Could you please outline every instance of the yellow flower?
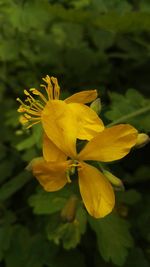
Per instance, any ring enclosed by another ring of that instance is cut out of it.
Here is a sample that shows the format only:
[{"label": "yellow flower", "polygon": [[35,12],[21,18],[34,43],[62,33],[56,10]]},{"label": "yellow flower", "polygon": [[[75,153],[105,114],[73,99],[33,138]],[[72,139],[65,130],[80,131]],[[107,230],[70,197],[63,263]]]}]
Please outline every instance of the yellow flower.
[{"label": "yellow flower", "polygon": [[[66,112],[71,114],[68,131],[71,132],[71,125],[75,119],[78,123],[77,128],[78,129],[77,138],[84,140],[90,140],[97,132],[101,132],[104,128],[103,123],[96,113],[90,108],[84,104],[92,101],[96,99],[97,95],[97,90],[89,90],[77,93],[67,98],[63,101],[59,100],[60,90],[56,77],[49,77],[47,74],[46,78],[43,78],[47,85],[41,85],[46,92],[46,96],[36,89],[32,87],[29,91],[25,90],[23,91],[27,97],[24,103],[18,97],[17,99],[21,104],[17,112],[23,113],[20,120],[23,125],[24,123],[28,129],[33,125],[42,121],[43,129],[45,125],[45,118],[48,125],[51,132],[52,132],[53,125],[51,124],[52,128],[50,128],[50,124],[48,122],[50,117],[54,116],[53,112],[55,112],[51,103],[55,103],[63,102],[67,104],[68,108]],[[62,121],[66,124],[66,115],[61,113],[61,109],[59,115]],[[34,94],[40,98],[36,99],[34,98]]]},{"label": "yellow flower", "polygon": [[[68,105],[64,102],[57,102],[49,103],[53,106],[54,114],[48,117],[45,111],[43,115],[43,122],[46,135],[44,136],[43,145],[43,157],[37,160],[33,160],[30,165],[34,175],[46,191],[55,191],[60,189],[67,183],[72,181],[70,177],[76,168],[78,172],[80,192],[85,206],[90,215],[96,218],[103,217],[112,211],[115,203],[115,198],[113,188],[107,179],[101,171],[85,162],[84,161],[92,160],[95,161],[108,162],[120,159],[129,153],[130,149],[135,145],[137,138],[137,132],[135,128],[127,124],[121,124],[110,128],[106,128],[89,141],[78,154],[76,150],[77,126],[77,122],[75,119],[73,124],[71,123],[72,115],[69,111]],[[65,114],[65,122],[62,123],[61,116]],[[69,130],[71,134],[67,134]]]}]

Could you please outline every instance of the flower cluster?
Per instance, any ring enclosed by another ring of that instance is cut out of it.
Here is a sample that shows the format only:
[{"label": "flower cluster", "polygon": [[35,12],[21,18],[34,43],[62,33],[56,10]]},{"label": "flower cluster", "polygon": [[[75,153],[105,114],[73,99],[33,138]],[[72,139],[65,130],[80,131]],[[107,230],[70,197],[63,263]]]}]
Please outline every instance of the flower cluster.
[{"label": "flower cluster", "polygon": [[[97,90],[90,90],[77,93],[68,98],[63,101],[59,100],[60,88],[56,78],[52,77],[46,76],[45,81],[47,85],[42,85],[46,92],[46,96],[36,89],[25,90],[26,99],[25,103],[18,99],[21,104],[18,111],[22,113],[21,122],[30,127],[34,124],[41,122],[44,131],[43,140],[43,156],[34,160],[30,163],[30,167],[34,175],[46,191],[52,192],[63,188],[66,184],[71,182],[71,176],[76,170],[78,174],[79,188],[85,206],[90,215],[96,218],[104,217],[111,212],[115,204],[115,198],[114,191],[109,179],[107,179],[107,173],[98,169],[89,163],[93,161],[108,162],[120,159],[127,155],[136,143],[138,134],[135,128],[128,124],[121,124],[109,128],[105,127],[102,121],[94,110],[85,104],[92,102],[97,98]],[[80,140],[86,140],[84,147],[81,148],[80,152],[77,152],[77,142]],[[37,95],[38,99],[34,99],[33,95]]]}]

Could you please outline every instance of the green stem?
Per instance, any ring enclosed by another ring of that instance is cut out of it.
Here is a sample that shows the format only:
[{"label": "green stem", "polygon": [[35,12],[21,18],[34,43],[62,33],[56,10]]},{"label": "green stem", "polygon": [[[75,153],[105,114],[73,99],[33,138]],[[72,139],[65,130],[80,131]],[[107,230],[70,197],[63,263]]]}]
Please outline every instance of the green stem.
[{"label": "green stem", "polygon": [[120,118],[107,125],[109,127],[119,123],[124,122],[127,120],[140,115],[150,110],[150,106],[142,108],[137,111],[131,113],[127,115],[123,116]]}]

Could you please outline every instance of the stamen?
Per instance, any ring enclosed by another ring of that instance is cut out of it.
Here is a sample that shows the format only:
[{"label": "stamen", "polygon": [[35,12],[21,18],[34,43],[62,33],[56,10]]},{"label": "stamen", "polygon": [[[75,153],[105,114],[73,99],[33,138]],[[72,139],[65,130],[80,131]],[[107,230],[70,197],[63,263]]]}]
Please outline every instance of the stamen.
[{"label": "stamen", "polygon": [[47,85],[48,86],[43,85],[45,86],[42,85],[42,87],[44,87],[47,93],[49,101],[50,100],[54,99],[53,98],[53,88],[50,77],[48,75],[44,78],[42,78],[44,82],[45,81]]},{"label": "stamen", "polygon": [[71,183],[71,181],[69,173],[70,173],[69,168],[66,172],[66,175],[68,183]]},{"label": "stamen", "polygon": [[21,124],[25,124],[28,123],[28,119],[26,119],[23,115],[21,116],[20,116],[19,120]]},{"label": "stamen", "polygon": [[39,108],[42,109],[45,107],[37,100],[36,100],[25,90],[27,94],[26,95],[30,96],[26,98],[28,99],[25,100],[25,102],[28,102],[32,105],[30,106],[35,106],[38,110]]},{"label": "stamen", "polygon": [[24,90],[24,94],[30,97],[33,102],[36,101],[32,96],[27,90]]},{"label": "stamen", "polygon": [[[60,89],[57,79],[54,77],[49,77],[48,75],[44,78],[43,79],[45,83],[46,81],[46,85],[41,85],[42,88],[43,86],[45,90],[47,95],[46,96],[35,88],[31,88],[28,90],[24,89],[24,94],[27,96],[24,102],[19,98],[17,98],[17,100],[20,104],[20,107],[18,108],[18,112],[23,113],[24,113],[23,116],[20,117],[20,120],[22,124],[30,124],[26,127],[29,128],[33,125],[41,121],[41,114],[44,107],[47,102],[54,99],[59,99]],[[39,98],[37,101],[34,97],[34,95],[39,96]],[[68,181],[71,181],[69,177],[68,176]]]},{"label": "stamen", "polygon": [[24,116],[26,119],[30,120],[31,118],[31,116],[29,114],[25,113]]},{"label": "stamen", "polygon": [[34,88],[31,88],[30,91],[34,94],[40,96],[42,100],[43,100],[46,104],[48,100],[44,97],[44,95]]},{"label": "stamen", "polygon": [[20,113],[22,113],[26,111],[26,109],[22,106],[21,106],[16,110]]},{"label": "stamen", "polygon": [[59,99],[60,92],[60,88],[58,84],[57,78],[53,77],[51,77],[51,79],[54,85],[54,90],[53,95],[54,93],[54,99]]},{"label": "stamen", "polygon": [[[32,104],[32,102],[30,102],[31,105],[30,106],[26,105],[18,98],[17,97],[17,101],[22,104],[20,106],[18,109],[18,113],[19,111],[21,113],[26,112],[32,115],[39,116],[41,115],[41,109],[37,108],[39,109],[36,108],[36,109],[31,106]],[[27,99],[24,101],[29,101]]]},{"label": "stamen", "polygon": [[30,124],[27,126],[26,125],[26,129],[28,129],[32,127],[34,125],[39,123],[41,121],[39,120],[35,122]]}]

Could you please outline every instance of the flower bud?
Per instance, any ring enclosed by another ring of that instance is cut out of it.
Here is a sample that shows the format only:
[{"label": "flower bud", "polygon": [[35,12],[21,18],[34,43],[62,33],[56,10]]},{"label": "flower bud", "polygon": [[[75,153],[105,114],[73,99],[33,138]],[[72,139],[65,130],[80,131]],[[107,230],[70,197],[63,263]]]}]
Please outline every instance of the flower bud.
[{"label": "flower bud", "polygon": [[103,170],[103,172],[106,177],[116,189],[120,190],[124,190],[124,186],[121,180],[110,172],[106,170]]},{"label": "flower bud", "polygon": [[78,199],[75,195],[74,195],[70,197],[67,202],[63,209],[62,208],[61,214],[61,218],[66,221],[69,222],[70,222],[74,221],[76,214]]},{"label": "flower bud", "polygon": [[91,110],[92,109],[99,115],[101,111],[101,106],[102,108],[101,103],[101,102],[100,98],[98,98],[92,102],[90,106]]},{"label": "flower bud", "polygon": [[146,145],[150,140],[150,139],[148,135],[144,133],[140,133],[139,135],[138,133],[137,141],[135,145],[136,148],[140,148]]}]

